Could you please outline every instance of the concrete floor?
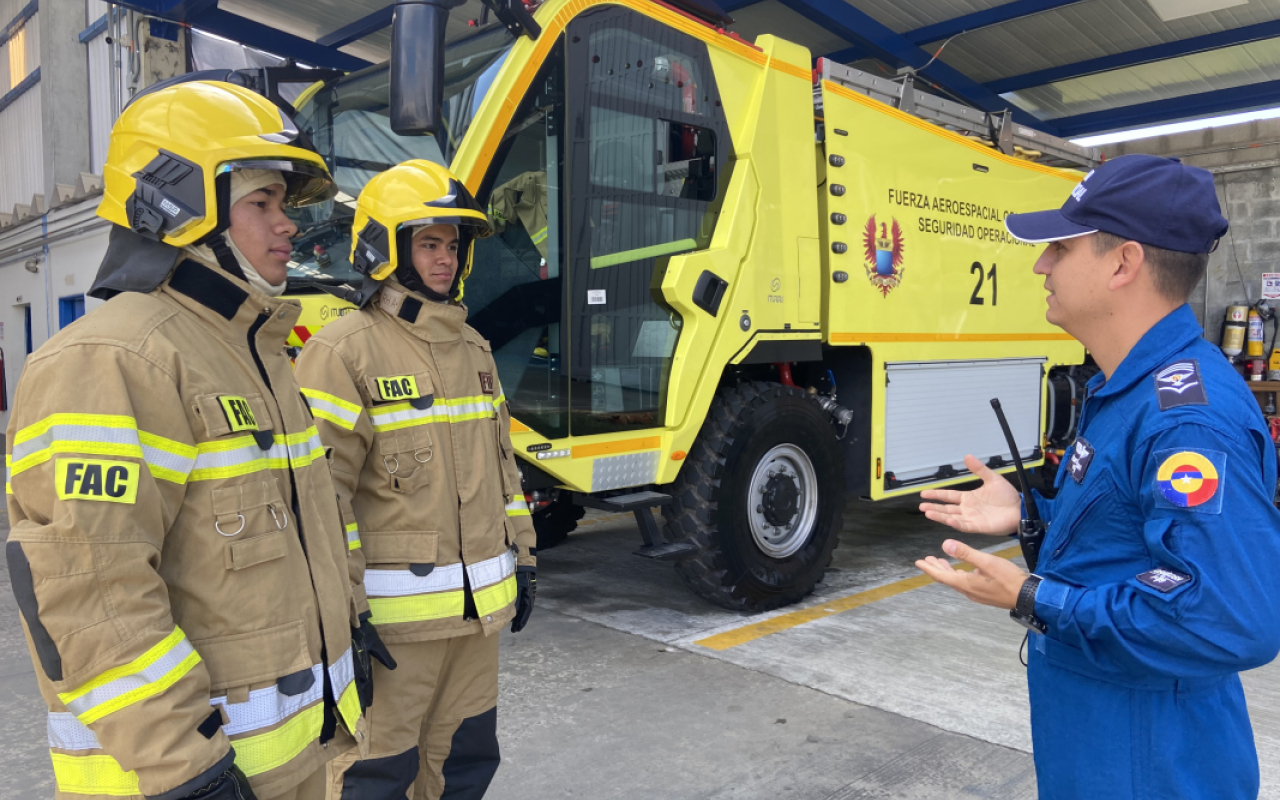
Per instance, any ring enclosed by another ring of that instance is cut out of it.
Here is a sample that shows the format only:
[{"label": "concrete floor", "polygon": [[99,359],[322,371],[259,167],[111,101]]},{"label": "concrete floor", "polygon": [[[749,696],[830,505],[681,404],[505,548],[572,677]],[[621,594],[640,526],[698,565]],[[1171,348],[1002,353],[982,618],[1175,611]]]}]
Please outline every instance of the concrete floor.
[{"label": "concrete floor", "polygon": [[[814,597],[799,606],[755,617],[722,611],[687,593],[671,566],[630,556],[639,539],[631,517],[592,512],[566,544],[540,554],[538,610],[521,635],[503,634],[499,726],[504,762],[488,795],[489,800],[540,800],[547,798],[702,800],[793,798],[797,800],[1035,798],[1024,672],[1017,656],[1022,634],[1001,612],[969,604],[940,586],[900,582],[917,575],[911,561],[936,549],[946,534],[914,511],[914,500],[874,504],[851,502],[832,570]],[[52,797],[52,782],[45,743],[44,716],[5,572],[0,585],[0,738],[5,754],[0,799]],[[1265,798],[1280,798],[1280,668],[1273,665],[1245,676],[1262,765]],[[976,547],[1008,552],[1009,541],[963,536]],[[777,632],[758,635],[762,619]]]}]

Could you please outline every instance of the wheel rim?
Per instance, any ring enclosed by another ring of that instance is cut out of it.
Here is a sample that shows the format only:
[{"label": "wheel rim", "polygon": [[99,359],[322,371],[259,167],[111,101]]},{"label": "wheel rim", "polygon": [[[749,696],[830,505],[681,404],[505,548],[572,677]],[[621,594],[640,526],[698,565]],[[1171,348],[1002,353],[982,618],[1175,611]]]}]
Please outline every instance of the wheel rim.
[{"label": "wheel rim", "polygon": [[817,516],[818,496],[816,472],[808,455],[795,444],[780,444],[767,452],[756,465],[751,478],[748,499],[748,515],[752,536],[758,548],[772,558],[784,558],[794,554],[806,544],[811,536]]}]

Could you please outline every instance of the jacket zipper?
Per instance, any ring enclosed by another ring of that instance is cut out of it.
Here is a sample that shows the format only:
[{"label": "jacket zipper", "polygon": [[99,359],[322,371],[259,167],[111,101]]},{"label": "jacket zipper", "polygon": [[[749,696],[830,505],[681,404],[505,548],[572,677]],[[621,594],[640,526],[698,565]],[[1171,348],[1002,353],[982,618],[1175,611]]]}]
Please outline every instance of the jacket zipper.
[{"label": "jacket zipper", "polygon": [[[303,533],[296,479],[290,454],[288,462],[288,470],[291,493],[291,504],[297,529],[297,534],[308,568],[308,576],[312,586],[313,595],[316,599],[317,622],[320,631],[323,683],[324,720],[320,737],[321,744],[326,747],[329,740],[333,738],[337,723],[336,701],[329,671],[330,662],[327,653],[327,638],[325,634],[321,604],[322,600],[315,586],[314,577],[311,570],[308,550]],[[264,309],[249,329],[247,337],[250,351],[261,378],[275,404],[283,426],[284,414],[256,345],[256,334],[270,319],[269,309]]]}]

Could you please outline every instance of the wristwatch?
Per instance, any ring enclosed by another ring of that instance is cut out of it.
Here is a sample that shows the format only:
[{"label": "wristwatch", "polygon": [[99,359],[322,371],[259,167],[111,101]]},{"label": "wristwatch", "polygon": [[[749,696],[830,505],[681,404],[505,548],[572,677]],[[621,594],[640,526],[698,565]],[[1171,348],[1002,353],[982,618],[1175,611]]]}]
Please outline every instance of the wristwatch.
[{"label": "wristwatch", "polygon": [[1026,579],[1020,589],[1014,609],[1010,611],[1010,617],[1031,631],[1042,634],[1047,630],[1046,624],[1035,616],[1035,599],[1038,587],[1042,579],[1033,574]]}]

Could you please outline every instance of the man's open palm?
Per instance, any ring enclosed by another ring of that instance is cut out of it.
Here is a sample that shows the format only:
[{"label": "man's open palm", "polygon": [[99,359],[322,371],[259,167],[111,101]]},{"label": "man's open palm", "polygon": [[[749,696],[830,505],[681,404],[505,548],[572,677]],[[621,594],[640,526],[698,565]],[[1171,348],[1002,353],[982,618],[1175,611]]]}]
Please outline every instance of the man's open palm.
[{"label": "man's open palm", "polygon": [[942,523],[962,532],[1001,535],[1016,532],[1021,518],[1021,496],[1011,483],[971,455],[965,457],[965,463],[969,470],[984,481],[981,487],[968,491],[937,489],[922,491],[921,498],[935,502],[921,502],[920,509],[931,520]]}]

